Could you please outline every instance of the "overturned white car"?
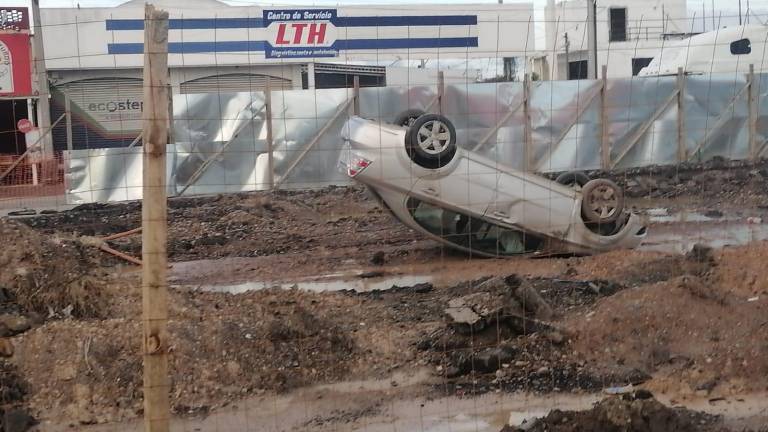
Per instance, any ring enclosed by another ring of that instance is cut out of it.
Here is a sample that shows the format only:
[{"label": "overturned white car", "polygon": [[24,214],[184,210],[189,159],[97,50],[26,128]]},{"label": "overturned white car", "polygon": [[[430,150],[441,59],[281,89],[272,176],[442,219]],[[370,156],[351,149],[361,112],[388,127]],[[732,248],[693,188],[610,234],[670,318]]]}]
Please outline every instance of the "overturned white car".
[{"label": "overturned white car", "polygon": [[449,119],[439,114],[424,114],[416,110],[409,110],[396,118],[394,124],[381,123],[357,117],[350,118],[343,127],[342,137],[346,145],[341,165],[349,176],[368,186],[389,210],[406,225],[452,247],[474,254],[489,256],[587,254],[615,249],[636,247],[647,234],[638,216],[625,210],[622,190],[612,181],[605,179],[589,180],[583,173],[568,173],[553,181],[539,175],[516,171],[487,158],[457,146],[455,129]]}]

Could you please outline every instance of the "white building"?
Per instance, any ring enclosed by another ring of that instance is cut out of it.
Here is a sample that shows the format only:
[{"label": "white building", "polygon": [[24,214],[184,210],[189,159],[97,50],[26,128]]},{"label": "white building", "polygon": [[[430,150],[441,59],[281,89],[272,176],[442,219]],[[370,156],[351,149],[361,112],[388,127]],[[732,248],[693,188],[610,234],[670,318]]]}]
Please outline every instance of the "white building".
[{"label": "white building", "polygon": [[[338,8],[233,7],[215,0],[167,0],[152,3],[169,13],[169,58],[170,82],[174,94],[264,90],[268,82],[272,89],[350,87],[353,75],[359,76],[362,86],[393,85],[436,85],[436,68],[445,60],[524,56],[535,41],[532,4],[369,5]],[[73,106],[75,143],[91,147],[124,146],[131,142],[140,131],[143,53],[144,0],[133,0],[114,8],[54,8],[41,10],[46,61],[52,85],[54,120],[63,110],[66,97]],[[403,62],[425,59],[432,69],[389,69],[364,63]],[[453,75],[456,80],[473,82],[477,78],[467,71]]]},{"label": "white building", "polygon": [[[596,22],[597,65],[598,76],[603,65],[607,66],[607,77],[629,77],[635,75],[670,41],[689,36],[693,28],[687,13],[686,0],[665,0],[654,2],[643,0],[597,0]],[[588,0],[553,1],[549,0],[545,10],[545,23],[546,48],[534,62],[534,70],[544,79],[562,80],[587,78],[588,38]]]}]

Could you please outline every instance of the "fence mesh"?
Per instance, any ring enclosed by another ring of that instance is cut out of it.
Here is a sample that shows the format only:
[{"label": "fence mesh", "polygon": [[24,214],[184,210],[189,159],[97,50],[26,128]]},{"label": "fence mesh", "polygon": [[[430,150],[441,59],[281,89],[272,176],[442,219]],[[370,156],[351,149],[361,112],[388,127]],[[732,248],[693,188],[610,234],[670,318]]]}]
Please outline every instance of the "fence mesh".
[{"label": "fence mesh", "polygon": [[[142,429],[145,416],[144,354],[153,348],[142,332],[151,300],[142,299],[142,223],[146,121],[169,117],[166,149],[168,326],[170,429],[181,431],[678,431],[765,430],[768,345],[765,338],[768,171],[765,163],[766,119],[765,14],[754,5],[742,15],[674,2],[636,14],[632,8],[597,6],[596,63],[589,62],[589,15],[584,2],[560,2],[543,9],[527,4],[339,6],[335,8],[259,7],[247,2],[181,4],[169,10],[167,116],[150,117],[143,79],[145,22],[141,5],[44,9],[32,29],[44,41],[48,83],[27,95],[0,97],[0,240],[0,388],[3,430],[56,430],[117,431]],[[50,125],[40,124],[41,97],[50,101]],[[0,9],[4,24],[19,18]],[[25,32],[4,26],[0,36]]]}]

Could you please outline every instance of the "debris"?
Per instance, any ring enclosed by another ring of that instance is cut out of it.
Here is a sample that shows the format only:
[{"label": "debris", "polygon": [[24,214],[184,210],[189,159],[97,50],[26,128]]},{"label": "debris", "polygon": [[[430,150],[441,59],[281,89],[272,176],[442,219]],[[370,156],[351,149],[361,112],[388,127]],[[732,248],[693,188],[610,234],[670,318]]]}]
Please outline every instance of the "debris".
[{"label": "debris", "polygon": [[519,427],[505,426],[501,432],[516,432],[520,431],[537,432],[615,431],[636,432],[719,432],[723,430],[722,421],[719,417],[682,408],[670,408],[645,394],[637,395],[630,393],[619,396],[611,396],[597,403],[593,408],[583,411],[569,411],[553,410],[547,416],[527,422]]},{"label": "debris", "polygon": [[540,320],[549,321],[554,317],[554,312],[547,302],[526,282],[522,282],[515,291],[515,294],[519,302],[523,307],[527,311]]},{"label": "debris", "polygon": [[24,332],[31,328],[31,324],[29,319],[23,316],[7,314],[2,314],[0,317],[0,337],[10,337]]},{"label": "debris", "polygon": [[385,264],[386,260],[386,254],[382,251],[376,251],[372,256],[370,260],[371,264],[379,266]]},{"label": "debris", "polygon": [[760,217],[748,217],[746,220],[748,224],[761,224],[763,221],[764,220]]},{"label": "debris", "polygon": [[630,393],[633,391],[634,387],[631,383],[629,385],[617,387],[610,387],[603,389],[603,393],[610,395],[617,395]]},{"label": "debris", "polygon": [[747,302],[752,302],[757,301],[759,300],[759,296],[753,296],[755,297],[751,297],[747,299]]},{"label": "debris", "polygon": [[0,337],[0,357],[12,357],[14,353],[14,348],[13,344],[9,338],[5,337]]}]

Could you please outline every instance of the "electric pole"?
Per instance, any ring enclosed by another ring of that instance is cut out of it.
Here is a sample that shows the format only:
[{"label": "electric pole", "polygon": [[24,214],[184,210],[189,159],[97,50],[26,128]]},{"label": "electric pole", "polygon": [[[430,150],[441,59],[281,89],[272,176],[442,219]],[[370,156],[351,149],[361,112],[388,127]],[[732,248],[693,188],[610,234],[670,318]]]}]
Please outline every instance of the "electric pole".
[{"label": "electric pole", "polygon": [[597,79],[597,47],[596,34],[597,30],[596,15],[596,0],[587,0],[587,7],[588,11],[587,15],[588,27],[588,72],[587,79]]},{"label": "electric pole", "polygon": [[34,53],[34,67],[38,85],[37,124],[43,137],[41,141],[42,152],[44,158],[53,158],[53,148],[51,134],[49,131],[51,125],[49,100],[50,92],[45,61],[45,55],[43,43],[43,34],[40,15],[39,0],[31,0],[32,11],[34,23],[33,45]]}]

